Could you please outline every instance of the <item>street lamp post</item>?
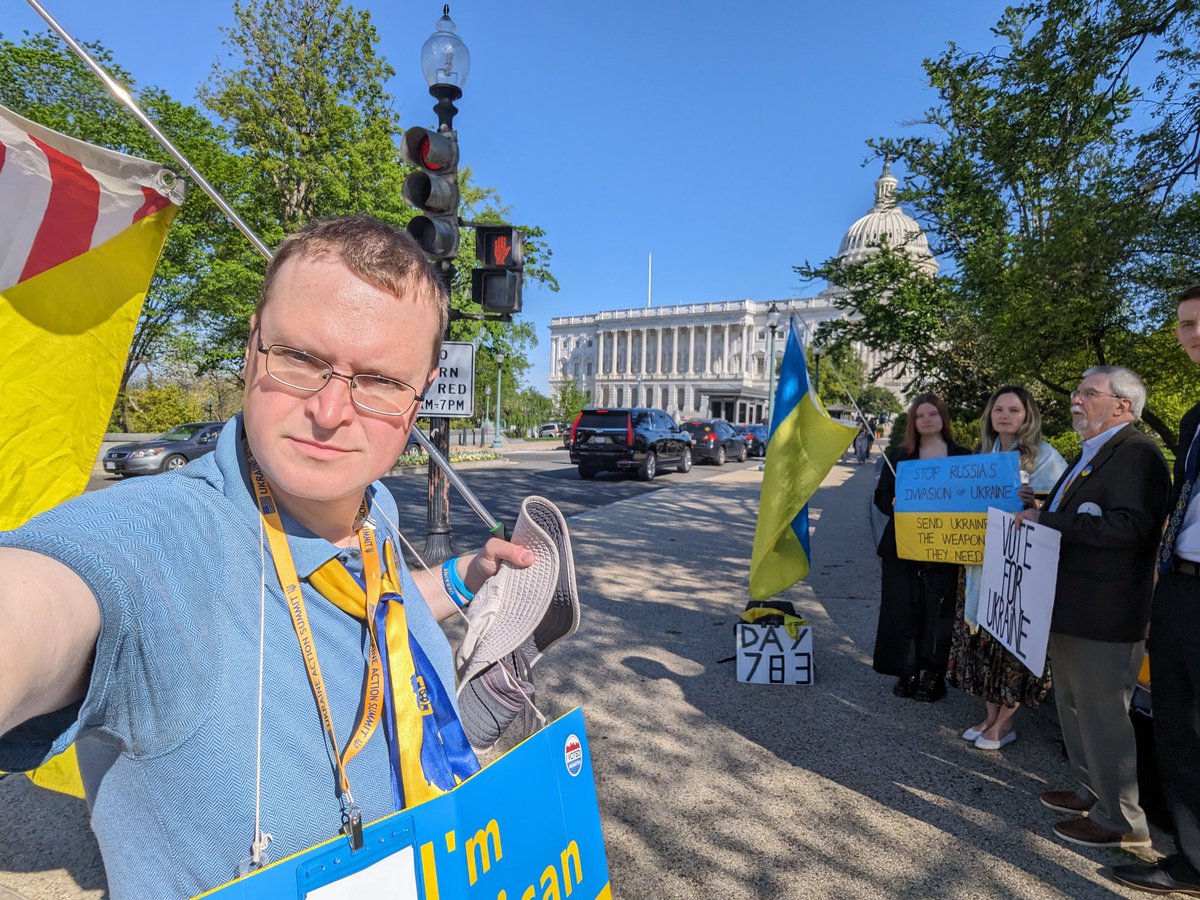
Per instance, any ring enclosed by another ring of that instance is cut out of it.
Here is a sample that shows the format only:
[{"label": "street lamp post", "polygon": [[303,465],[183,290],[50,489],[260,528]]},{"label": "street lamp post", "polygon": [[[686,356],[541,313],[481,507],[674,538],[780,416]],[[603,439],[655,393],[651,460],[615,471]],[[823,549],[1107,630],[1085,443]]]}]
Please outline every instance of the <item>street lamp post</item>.
[{"label": "street lamp post", "polygon": [[766,424],[769,430],[771,424],[771,418],[774,396],[775,360],[775,343],[777,331],[781,320],[781,314],[776,305],[773,301],[768,308],[767,321],[769,336],[768,361],[767,359],[769,382],[768,387]]},{"label": "street lamp post", "polygon": [[494,427],[495,434],[491,446],[494,449],[499,449],[503,446],[500,427],[501,411],[502,371],[502,367],[506,357],[503,352],[495,352],[494,356],[497,366],[496,409],[496,413]]},{"label": "street lamp post", "polygon": [[[458,138],[453,129],[453,119],[458,110],[453,103],[462,97],[470,66],[470,52],[457,34],[446,4],[434,32],[422,45],[420,62],[430,95],[437,101],[433,109],[439,120],[439,132]],[[427,496],[427,536],[423,558],[430,564],[440,563],[451,556],[449,506],[449,482],[447,476],[431,459],[428,471]],[[442,417],[430,419],[430,438],[445,457],[449,458],[450,419]],[[453,257],[435,262],[446,288],[447,294],[451,294],[454,272]],[[447,341],[450,337],[448,329],[444,337]]]},{"label": "street lamp post", "polygon": [[480,446],[482,447],[486,440],[486,417],[491,411],[491,402],[492,388],[490,384],[485,386],[485,408],[483,416],[481,416],[481,423]]}]

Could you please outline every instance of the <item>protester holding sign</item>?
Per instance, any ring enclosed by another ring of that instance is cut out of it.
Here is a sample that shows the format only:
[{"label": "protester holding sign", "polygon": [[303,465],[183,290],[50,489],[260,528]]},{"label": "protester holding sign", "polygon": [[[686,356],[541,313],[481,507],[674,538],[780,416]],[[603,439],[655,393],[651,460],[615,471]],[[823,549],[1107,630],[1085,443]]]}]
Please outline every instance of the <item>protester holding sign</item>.
[{"label": "protester holding sign", "polygon": [[[1180,424],[1180,441],[1176,455],[1171,514],[1159,553],[1159,578],[1154,595],[1148,646],[1151,655],[1152,693],[1155,741],[1162,786],[1174,827],[1176,852],[1153,863],[1139,863],[1113,867],[1116,880],[1133,887],[1157,893],[1177,892],[1200,897],[1200,736],[1200,491],[1195,490],[1200,466],[1200,402],[1185,414]],[[1178,297],[1176,337],[1193,364],[1200,364],[1200,283],[1183,290]]]},{"label": "protester holding sign", "polygon": [[1043,805],[1075,817],[1056,823],[1053,832],[1063,840],[1090,847],[1148,847],[1151,841],[1138,795],[1135,735],[1127,712],[1143,657],[1157,545],[1168,508],[1171,477],[1156,443],[1133,426],[1143,409],[1146,393],[1142,380],[1130,369],[1099,365],[1087,370],[1072,395],[1071,420],[1083,440],[1082,451],[1052,489],[1047,508],[1016,513],[1017,521],[1035,521],[1061,532],[1060,554],[1049,642],[1058,714],[1071,767],[1079,783],[1075,790],[1051,790],[1040,795]]},{"label": "protester holding sign", "polygon": [[409,572],[396,552],[395,501],[379,481],[401,454],[424,392],[434,379],[449,308],[445,288],[411,236],[362,215],[317,222],[284,240],[269,267],[246,347],[244,411],[225,426],[215,452],[177,471],[90,493],[50,510],[0,538],[0,768],[19,771],[39,764],[75,741],[112,897],[194,896],[246,871],[343,833],[360,844],[363,823],[444,793],[479,768],[459,721],[451,649],[437,624],[509,563],[523,569],[535,561],[532,551],[498,539],[436,571]]},{"label": "protester holding sign", "polygon": [[874,651],[874,669],[879,673],[898,677],[892,691],[896,696],[932,702],[942,698],[946,691],[944,680],[954,616],[954,596],[959,570],[957,565],[900,559],[897,554],[894,515],[896,478],[895,467],[908,460],[927,459],[970,454],[968,450],[952,442],[949,413],[944,400],[933,394],[920,394],[909,407],[904,443],[889,450],[874,495],[874,505],[888,518],[877,548],[882,567],[880,612]]},{"label": "protester holding sign", "polygon": [[[1035,677],[985,630],[979,627],[980,566],[966,566],[959,593],[958,616],[952,642],[948,673],[949,682],[986,701],[985,718],[962,733],[962,737],[981,749],[996,750],[1017,739],[1011,718],[1022,703],[1034,706],[1044,700],[1051,688],[1048,668],[1041,678]],[[1060,454],[1042,438],[1040,409],[1026,388],[1005,385],[993,393],[987,402],[980,421],[981,440],[980,453],[1015,452],[1019,454],[1022,472],[1028,474],[1028,484],[1022,488],[1027,504],[1034,505],[1036,494],[1047,494],[1067,466]]]}]

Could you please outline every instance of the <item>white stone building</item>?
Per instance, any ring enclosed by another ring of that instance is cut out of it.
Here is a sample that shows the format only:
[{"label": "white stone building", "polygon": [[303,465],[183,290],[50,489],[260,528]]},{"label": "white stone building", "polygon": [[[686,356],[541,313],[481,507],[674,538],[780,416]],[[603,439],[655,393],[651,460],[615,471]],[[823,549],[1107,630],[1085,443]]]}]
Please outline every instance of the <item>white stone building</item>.
[{"label": "white stone building", "polygon": [[[801,318],[800,329],[806,347],[820,323],[848,315],[834,306],[835,285],[815,297],[760,301],[746,299],[605,311],[589,315],[557,317],[550,320],[551,390],[567,379],[574,380],[595,406],[649,406],[665,409],[675,417],[715,416],[737,423],[764,421],[769,381],[767,365],[772,342],[766,320],[773,301],[782,316],[773,349],[781,357],[788,317]],[[903,246],[923,269],[936,273],[938,265],[917,222],[899,210],[894,198],[897,183],[885,162],[871,210],[850,227],[840,245],[839,256],[854,261],[870,254],[885,237],[891,246]],[[873,352],[860,353],[869,367],[877,361]],[[886,377],[882,383],[894,389],[900,384]]]}]

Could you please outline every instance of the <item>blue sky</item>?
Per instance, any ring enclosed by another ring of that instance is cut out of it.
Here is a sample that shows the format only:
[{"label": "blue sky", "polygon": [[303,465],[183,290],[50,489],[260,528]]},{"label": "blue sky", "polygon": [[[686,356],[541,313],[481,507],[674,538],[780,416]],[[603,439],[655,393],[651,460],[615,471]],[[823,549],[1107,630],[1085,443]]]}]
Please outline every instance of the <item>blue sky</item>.
[{"label": "blue sky", "polygon": [[[540,341],[526,382],[546,391],[550,318],[647,304],[647,254],[653,253],[653,305],[749,298],[761,300],[810,295],[791,266],[832,256],[843,233],[871,204],[878,163],[863,167],[868,137],[911,133],[910,125],[935,101],[920,64],[952,41],[969,50],[987,50],[996,44],[990,31],[1004,4],[977,0],[927,0],[921,3],[804,3],[797,0],[760,0],[754,3],[543,0],[456,0],[450,12],[473,57],[456,123],[463,158],[480,184],[497,188],[515,221],[545,228],[561,292],[526,287],[523,315],[536,324]],[[168,4],[147,0],[43,0],[43,5],[79,40],[101,40],[142,85],[158,85],[189,101],[223,51],[219,27],[232,21],[230,1],[208,0]],[[436,124],[419,64],[420,47],[441,15],[442,2],[355,3],[370,9],[381,38],[379,50],[398,72],[389,87],[404,126]],[[43,27],[40,17],[20,0],[0,5],[0,32],[10,39]]]}]

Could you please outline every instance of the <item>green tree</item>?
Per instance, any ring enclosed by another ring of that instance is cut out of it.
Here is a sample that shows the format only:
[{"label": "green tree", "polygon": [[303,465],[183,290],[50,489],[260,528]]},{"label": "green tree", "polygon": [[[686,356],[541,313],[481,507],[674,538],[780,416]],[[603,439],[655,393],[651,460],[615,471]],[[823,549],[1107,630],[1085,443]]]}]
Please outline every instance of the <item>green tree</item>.
[{"label": "green tree", "polygon": [[[1200,15],[1194,2],[1154,4],[1137,0],[1044,0],[1007,9],[994,30],[1001,46],[986,53],[967,52],[954,45],[924,66],[940,101],[922,119],[923,136],[873,141],[878,152],[906,163],[909,188],[899,196],[914,205],[939,255],[952,265],[952,273],[921,286],[915,276],[904,277],[892,292],[875,295],[876,313],[917,326],[898,335],[897,358],[919,364],[917,377],[933,387],[955,386],[963,406],[986,391],[958,361],[988,374],[987,384],[1016,380],[1038,388],[1061,409],[1081,370],[1097,363],[1132,363],[1165,319],[1164,286],[1195,280],[1200,270],[1200,244],[1180,226],[1196,222],[1196,198],[1188,192],[1197,169],[1198,102],[1188,85],[1197,71]],[[1155,396],[1144,419],[1169,444],[1175,441],[1162,396]],[[1152,61],[1157,69],[1137,84],[1132,74]],[[1139,105],[1151,112],[1148,126],[1133,117]],[[902,295],[909,288],[920,288],[913,305]],[[1156,45],[1162,49],[1155,60],[1144,59]]]},{"label": "green tree", "polygon": [[128,428],[119,429],[139,433],[161,433],[183,423],[206,420],[210,417],[199,398],[177,383],[157,383],[151,378],[144,385],[130,389],[127,400],[128,411]]},{"label": "green tree", "polygon": [[573,423],[579,412],[591,404],[587,395],[574,379],[566,378],[558,382],[552,393],[553,419],[568,426]]},{"label": "green tree", "polygon": [[867,416],[878,418],[885,415],[894,416],[902,411],[903,407],[899,400],[893,392],[877,385],[871,385],[864,388],[858,395],[858,402],[861,409]]},{"label": "green tree", "polygon": [[[379,38],[369,12],[352,8],[340,0],[235,0],[235,25],[224,32],[232,61],[219,65],[200,93],[203,102],[226,123],[235,145],[252,162],[256,177],[250,191],[257,230],[270,245],[313,218],[359,210],[400,227],[416,213],[402,200],[401,189],[408,170],[402,161],[395,140],[402,128],[384,84],[395,72],[378,51]],[[508,355],[504,375],[522,375],[537,337],[531,324],[459,318],[451,324],[450,338],[483,347],[502,346]],[[233,302],[208,335],[214,353],[207,364],[236,368],[245,342],[254,296]],[[462,214],[471,221],[504,222],[508,216],[496,190],[472,184],[470,166],[458,167]],[[474,257],[474,231],[464,228],[451,291],[452,308],[469,317],[482,312],[468,297]],[[539,227],[519,225],[525,237],[525,277],[556,291],[558,286],[549,270],[550,250]],[[482,408],[483,385],[495,381],[495,365],[477,356],[477,408]]]}]

